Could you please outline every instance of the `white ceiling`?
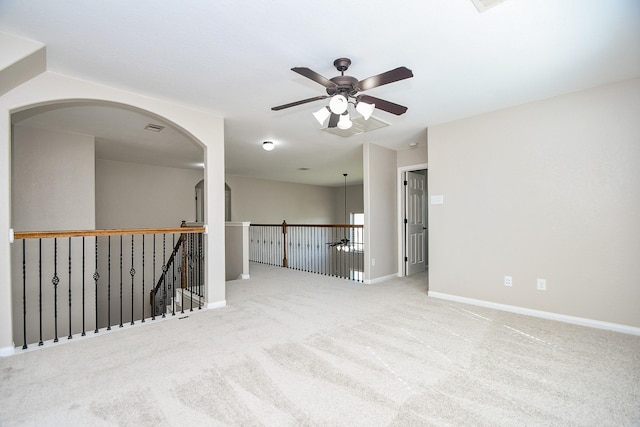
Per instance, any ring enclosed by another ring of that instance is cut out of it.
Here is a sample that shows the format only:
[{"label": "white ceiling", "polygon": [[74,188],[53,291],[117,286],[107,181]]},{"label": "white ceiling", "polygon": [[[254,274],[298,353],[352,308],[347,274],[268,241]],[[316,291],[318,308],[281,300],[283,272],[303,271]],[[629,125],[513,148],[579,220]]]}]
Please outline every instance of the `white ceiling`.
[{"label": "white ceiling", "polygon": [[[457,119],[616,81],[640,76],[640,0],[506,0],[480,14],[471,0],[344,1],[301,2],[294,0],[247,1],[239,0],[162,1],[12,0],[0,0],[0,31],[46,44],[49,70],[209,111],[224,116],[226,173],[295,182],[340,186],[345,171],[354,182],[362,178],[361,146],[365,140],[397,150],[408,149],[410,143],[426,144],[426,127]],[[307,67],[330,79],[337,74],[332,62],[339,57],[349,57],[353,63],[346,74],[362,79],[403,65],[411,69],[416,77],[369,90],[367,94],[407,106],[409,112],[399,117],[378,110],[373,115],[391,126],[345,139],[322,131],[311,113],[325,104],[325,100],[275,112],[270,107],[325,94],[323,87],[289,70],[294,66]],[[148,119],[97,106],[43,112],[20,123],[35,126],[64,126],[67,130],[97,135],[99,157],[163,164],[176,160],[183,167],[200,162],[192,144],[185,159],[171,150],[171,143],[150,145],[138,126]],[[274,140],[277,149],[267,153],[260,148],[263,140]],[[180,136],[167,134],[169,140],[179,144]]]}]

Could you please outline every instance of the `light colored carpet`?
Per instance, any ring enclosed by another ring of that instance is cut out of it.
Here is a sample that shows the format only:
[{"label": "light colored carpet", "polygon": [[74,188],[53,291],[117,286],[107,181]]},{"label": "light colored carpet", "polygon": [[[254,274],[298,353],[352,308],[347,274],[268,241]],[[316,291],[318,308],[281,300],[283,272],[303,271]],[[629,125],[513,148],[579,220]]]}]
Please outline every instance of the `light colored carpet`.
[{"label": "light colored carpet", "polygon": [[640,424],[640,337],[587,328],[429,298],[426,274],[373,285],[361,285],[338,279],[252,263],[251,280],[227,282],[227,307],[173,319],[0,359],[0,425],[67,426],[74,425],[117,426],[462,426],[627,426]]}]

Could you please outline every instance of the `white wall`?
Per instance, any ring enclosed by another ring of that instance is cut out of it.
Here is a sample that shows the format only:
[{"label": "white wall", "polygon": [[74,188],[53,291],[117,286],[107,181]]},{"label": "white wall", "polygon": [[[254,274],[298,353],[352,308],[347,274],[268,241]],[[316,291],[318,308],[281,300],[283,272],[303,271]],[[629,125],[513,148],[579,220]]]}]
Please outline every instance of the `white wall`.
[{"label": "white wall", "polygon": [[397,233],[396,193],[397,155],[395,151],[370,143],[365,143],[363,153],[364,179],[365,237],[365,282],[373,281],[397,274]]},{"label": "white wall", "polygon": [[[640,327],[640,126],[640,78],[523,105],[430,128],[429,135],[429,194],[444,195],[444,204],[429,206],[430,291],[606,322]],[[547,291],[537,291],[536,278],[547,279]],[[502,285],[504,275],[513,276],[513,288]]]},{"label": "white wall", "polygon": [[203,170],[182,169],[108,160],[98,159],[96,163],[96,228],[101,229],[124,228],[148,228],[179,227],[182,219],[188,222],[195,222],[195,186],[203,177]]},{"label": "white wall", "polygon": [[280,224],[284,220],[291,224],[331,224],[334,220],[334,188],[319,186],[258,179],[230,175],[226,175],[226,182],[231,189],[231,221],[249,221],[253,223],[272,224]]}]

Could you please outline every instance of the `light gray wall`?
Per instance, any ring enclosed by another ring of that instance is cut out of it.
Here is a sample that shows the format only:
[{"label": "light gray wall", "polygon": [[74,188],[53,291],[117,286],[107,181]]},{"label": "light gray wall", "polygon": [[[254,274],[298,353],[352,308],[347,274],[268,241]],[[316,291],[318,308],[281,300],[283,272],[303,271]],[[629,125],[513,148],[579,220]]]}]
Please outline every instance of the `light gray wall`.
[{"label": "light gray wall", "polygon": [[397,274],[397,212],[396,198],[397,172],[397,152],[371,143],[365,143],[363,153],[364,179],[365,235],[365,280],[375,280]]},{"label": "light gray wall", "polygon": [[345,222],[345,187],[334,187],[334,206],[333,223],[340,224],[349,223],[349,215],[352,213],[364,213],[364,187],[361,183],[356,185],[347,185],[346,191],[347,199],[347,217]]},{"label": "light gray wall", "polygon": [[[431,195],[444,195],[444,204],[429,206],[430,291],[613,323],[640,327],[640,166],[640,78],[519,106],[430,128],[429,137],[429,191]],[[537,291],[536,278],[547,279],[547,291]],[[513,287],[505,287],[502,280],[505,275],[513,276]]]},{"label": "light gray wall", "polygon": [[98,159],[96,163],[96,227],[100,229],[125,228],[179,227],[182,219],[188,222],[195,222],[195,186],[204,176],[202,170],[182,169]]},{"label": "light gray wall", "polygon": [[12,227],[17,231],[93,229],[95,222],[95,181],[94,166],[95,145],[93,136],[47,131],[15,125],[13,134],[12,149]]},{"label": "light gray wall", "polygon": [[403,167],[427,163],[428,154],[427,153],[427,146],[426,142],[415,148],[411,148],[397,151],[397,167]]},{"label": "light gray wall", "polygon": [[334,215],[335,189],[330,187],[290,183],[227,175],[225,180],[231,189],[231,221],[249,221],[253,223],[280,224],[284,220],[291,224],[329,224],[334,222]]},{"label": "light gray wall", "polygon": [[[95,223],[94,138],[90,136],[43,130],[19,126],[13,128],[11,175],[12,189],[11,193],[12,227],[17,231],[39,231],[85,229],[93,229]],[[42,307],[43,325],[43,340],[52,339],[54,335],[54,290],[52,279],[57,266],[58,286],[59,337],[68,336],[68,317],[69,259],[69,239],[58,239],[56,252],[58,263],[54,265],[54,240],[42,239],[42,290],[39,289],[39,245],[37,239],[25,240],[26,285],[27,323],[27,336],[31,339],[39,337],[39,294],[44,302]],[[14,308],[22,307],[23,299],[22,255],[23,241],[19,240],[11,246],[12,284],[12,303]],[[79,307],[82,303],[82,269],[78,263],[72,267],[72,306]],[[23,310],[13,309],[13,334],[17,345],[22,344],[23,328]],[[81,241],[75,239],[72,245],[72,258],[76,260],[83,259]],[[73,313],[72,324],[74,333],[81,331],[81,312]],[[93,257],[87,256],[85,264],[86,271],[94,271]],[[94,295],[89,287],[84,294],[91,301]],[[93,319],[87,319],[86,328],[94,328]],[[88,238],[87,247],[92,248],[93,240]]]}]

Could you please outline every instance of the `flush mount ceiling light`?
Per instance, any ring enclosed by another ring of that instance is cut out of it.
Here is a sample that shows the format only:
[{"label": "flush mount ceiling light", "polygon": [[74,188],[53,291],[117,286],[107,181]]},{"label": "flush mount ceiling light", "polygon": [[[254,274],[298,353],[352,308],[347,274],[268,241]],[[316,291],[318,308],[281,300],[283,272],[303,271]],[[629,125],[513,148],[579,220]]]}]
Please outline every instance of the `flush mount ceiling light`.
[{"label": "flush mount ceiling light", "polygon": [[271,108],[274,112],[284,109],[319,100],[330,98],[328,107],[324,107],[313,114],[317,121],[323,126],[328,119],[327,128],[350,129],[352,121],[349,115],[349,104],[353,104],[356,110],[364,120],[369,120],[375,108],[398,116],[407,112],[407,107],[367,95],[359,95],[358,93],[384,85],[413,77],[412,71],[404,66],[361,80],[344,74],[351,64],[351,60],[347,58],[339,58],[334,61],[334,65],[341,75],[328,79],[312,70],[305,67],[295,67],[291,70],[325,87],[326,94]]},{"label": "flush mount ceiling light", "polygon": [[262,146],[264,150],[268,151],[272,151],[275,147],[274,143],[271,141],[265,141]]}]

